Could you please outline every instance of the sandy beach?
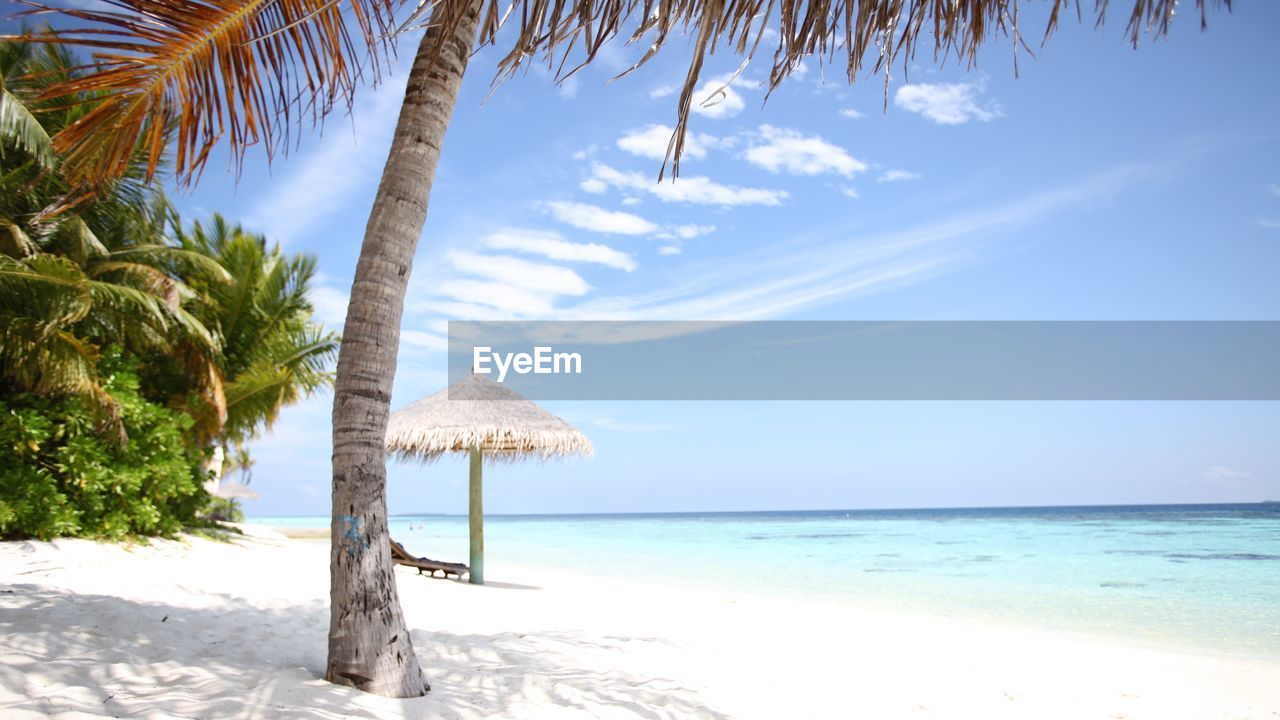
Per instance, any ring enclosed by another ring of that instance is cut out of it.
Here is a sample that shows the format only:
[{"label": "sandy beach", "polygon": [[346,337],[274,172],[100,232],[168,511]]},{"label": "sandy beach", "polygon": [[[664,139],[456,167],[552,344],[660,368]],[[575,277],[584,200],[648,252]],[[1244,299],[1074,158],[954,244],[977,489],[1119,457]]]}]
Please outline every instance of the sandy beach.
[{"label": "sandy beach", "polygon": [[129,547],[76,540],[0,543],[0,716],[7,718],[135,717],[140,718],[869,718],[1280,718],[1280,662],[1198,655],[938,618],[606,579],[505,566],[494,557],[486,587],[421,577],[402,567],[397,572],[405,613],[432,692],[424,698],[391,701],[322,682],[326,646],[328,569],[326,544],[247,525],[245,538],[226,543],[197,538]]}]

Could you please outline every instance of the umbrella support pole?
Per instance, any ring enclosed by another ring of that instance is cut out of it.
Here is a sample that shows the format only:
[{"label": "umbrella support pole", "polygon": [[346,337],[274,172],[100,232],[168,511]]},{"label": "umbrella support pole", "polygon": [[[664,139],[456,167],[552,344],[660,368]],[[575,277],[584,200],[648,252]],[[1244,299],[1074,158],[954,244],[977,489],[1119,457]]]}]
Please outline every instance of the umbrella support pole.
[{"label": "umbrella support pole", "polygon": [[471,447],[470,452],[469,519],[470,544],[469,567],[469,583],[484,585],[484,551],[482,485],[482,450],[478,447]]}]

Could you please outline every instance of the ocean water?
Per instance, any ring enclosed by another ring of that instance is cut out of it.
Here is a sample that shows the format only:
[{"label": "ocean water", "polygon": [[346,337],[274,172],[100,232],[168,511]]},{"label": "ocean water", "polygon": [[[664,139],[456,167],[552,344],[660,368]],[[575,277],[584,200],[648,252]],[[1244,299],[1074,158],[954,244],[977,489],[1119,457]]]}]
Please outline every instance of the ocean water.
[{"label": "ocean water", "polygon": [[[598,515],[487,516],[486,556],[491,578],[503,563],[659,581],[733,593],[750,592],[987,620],[1161,646],[1280,660],[1280,504],[1202,505]],[[392,535],[416,554],[449,561],[467,561],[467,520],[463,516],[393,516]],[[328,527],[328,518],[259,518],[251,521],[278,526]]]}]

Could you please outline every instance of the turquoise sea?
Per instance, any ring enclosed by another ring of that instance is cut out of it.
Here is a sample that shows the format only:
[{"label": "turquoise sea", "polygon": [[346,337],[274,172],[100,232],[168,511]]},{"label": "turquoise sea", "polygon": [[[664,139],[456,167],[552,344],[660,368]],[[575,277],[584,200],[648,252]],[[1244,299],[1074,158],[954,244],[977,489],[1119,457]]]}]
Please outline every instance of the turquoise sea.
[{"label": "turquoise sea", "polygon": [[[732,593],[759,593],[996,621],[1171,647],[1280,660],[1280,504],[1269,504],[650,514],[494,516],[485,518],[488,576],[495,579],[503,563],[665,582]],[[467,560],[467,520],[464,516],[402,515],[391,519],[392,535],[414,553],[448,561]],[[253,517],[250,521],[275,526],[328,527],[328,517]]]}]

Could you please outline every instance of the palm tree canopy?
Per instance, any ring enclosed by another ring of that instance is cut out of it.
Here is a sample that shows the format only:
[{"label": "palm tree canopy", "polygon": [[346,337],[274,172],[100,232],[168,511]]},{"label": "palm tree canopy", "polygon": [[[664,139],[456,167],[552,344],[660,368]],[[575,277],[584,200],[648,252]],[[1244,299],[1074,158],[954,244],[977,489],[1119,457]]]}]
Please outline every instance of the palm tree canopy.
[{"label": "palm tree canopy", "polygon": [[591,456],[594,450],[589,438],[563,420],[509,389],[474,374],[445,389],[402,408],[391,415],[386,436],[386,448],[401,458],[432,461],[449,452],[465,452],[475,446],[484,451],[486,459],[501,461],[533,457],[544,459],[574,455]]},{"label": "palm tree canopy", "polygon": [[[20,0],[32,9],[23,14],[60,16],[71,21],[67,27],[30,34],[28,40],[85,47],[94,53],[94,69],[46,92],[46,100],[100,92],[108,98],[79,122],[62,129],[52,141],[66,156],[62,171],[78,183],[95,183],[120,175],[138,141],[147,145],[148,177],[154,173],[167,143],[165,128],[176,125],[176,174],[186,182],[197,178],[215,144],[225,135],[237,164],[248,146],[262,145],[269,156],[288,145],[291,130],[308,118],[314,122],[337,105],[351,103],[357,78],[366,70],[374,78],[392,35],[419,22],[455,27],[470,8],[482,7],[479,45],[510,44],[510,50],[498,63],[496,83],[535,58],[548,63],[561,81],[592,61],[606,42],[620,35],[648,47],[628,73],[654,57],[672,36],[693,35],[692,56],[676,109],[677,123],[667,154],[677,174],[694,93],[706,56],[723,44],[747,62],[768,41],[774,50],[769,84],[772,91],[808,56],[843,66],[851,84],[870,62],[871,73],[884,72],[898,59],[906,63],[930,36],[935,60],[954,54],[961,62],[974,63],[979,47],[994,34],[1010,37],[1015,48],[1027,45],[1018,23],[1021,0],[572,0],[422,0],[398,27],[394,17],[401,0],[107,0],[113,10],[54,8],[32,0]],[[1164,36],[1176,11],[1178,0],[1131,0],[1126,35],[1135,46],[1144,32]],[[1083,18],[1079,0],[1050,0],[1044,39],[1057,30],[1064,10]],[[1208,5],[1230,7],[1231,0],[1195,0],[1204,27]],[[1093,15],[1100,25],[1109,10],[1109,0],[1096,0]],[[501,34],[510,19],[516,28]]]}]

